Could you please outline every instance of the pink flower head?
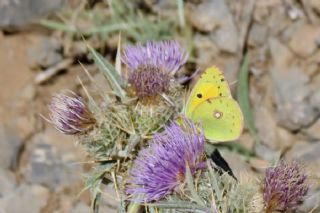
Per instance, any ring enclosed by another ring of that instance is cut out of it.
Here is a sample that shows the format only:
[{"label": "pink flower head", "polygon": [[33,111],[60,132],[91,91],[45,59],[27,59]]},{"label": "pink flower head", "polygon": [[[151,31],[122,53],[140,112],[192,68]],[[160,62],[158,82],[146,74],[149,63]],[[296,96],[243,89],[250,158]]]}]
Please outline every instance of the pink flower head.
[{"label": "pink flower head", "polygon": [[128,81],[132,86],[136,93],[139,98],[151,97],[168,90],[170,82],[174,75],[187,60],[187,56],[184,50],[180,46],[178,42],[169,40],[170,41],[158,41],[160,42],[151,41],[147,42],[145,46],[141,45],[131,46],[126,47],[124,51],[124,56],[123,61],[127,66],[129,70]]},{"label": "pink flower head", "polygon": [[171,193],[179,183],[183,182],[185,177],[186,165],[188,165],[193,173],[198,169],[203,167],[204,143],[205,139],[203,134],[199,132],[197,128],[189,121],[185,119],[183,127],[175,122],[173,122],[165,128],[164,132],[156,134],[150,143],[149,147],[143,150],[141,150],[131,170],[126,192],[137,202],[147,202],[160,199]]}]

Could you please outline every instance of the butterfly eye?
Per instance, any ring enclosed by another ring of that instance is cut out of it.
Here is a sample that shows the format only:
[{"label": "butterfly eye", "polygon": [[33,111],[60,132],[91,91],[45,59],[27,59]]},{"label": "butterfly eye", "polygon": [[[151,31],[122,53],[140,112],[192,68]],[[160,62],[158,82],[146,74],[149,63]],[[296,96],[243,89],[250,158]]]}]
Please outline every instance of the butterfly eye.
[{"label": "butterfly eye", "polygon": [[200,93],[198,94],[197,95],[198,98],[202,98],[202,94]]}]

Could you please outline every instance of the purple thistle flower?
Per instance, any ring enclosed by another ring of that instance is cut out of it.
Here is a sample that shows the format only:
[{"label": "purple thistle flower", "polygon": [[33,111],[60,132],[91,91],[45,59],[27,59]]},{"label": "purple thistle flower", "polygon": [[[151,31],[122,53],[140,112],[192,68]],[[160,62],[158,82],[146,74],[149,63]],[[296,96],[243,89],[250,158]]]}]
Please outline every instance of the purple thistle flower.
[{"label": "purple thistle flower", "polygon": [[91,113],[81,97],[77,95],[72,92],[72,97],[61,93],[53,95],[51,102],[49,105],[49,109],[50,113],[49,112],[50,121],[59,131],[65,134],[75,134],[83,132],[91,128],[96,121],[92,113]]},{"label": "purple thistle flower", "polygon": [[273,168],[267,168],[263,188],[263,197],[266,207],[267,212],[292,210],[296,208],[304,199],[307,193],[309,188],[307,182],[307,175],[302,173],[302,170],[300,166],[297,162],[292,162],[290,165],[282,161],[279,165]]},{"label": "purple thistle flower", "polygon": [[180,46],[178,42],[169,40],[170,41],[162,41],[158,42],[152,41],[147,42],[145,46],[139,45],[126,47],[124,51],[124,55],[123,62],[125,63],[129,70],[128,82],[132,85],[136,93],[139,98],[151,97],[168,90],[170,81],[174,75],[181,67],[187,61],[187,56],[184,50]]},{"label": "purple thistle flower", "polygon": [[204,155],[204,143],[205,139],[203,134],[199,132],[195,126],[189,121],[185,119],[182,126],[178,125],[175,121],[165,128],[164,132],[155,134],[148,148],[141,150],[131,170],[126,191],[132,199],[138,202],[148,202],[161,199],[172,192],[185,178],[186,165],[188,165],[193,173],[197,170],[204,167],[203,157]]}]

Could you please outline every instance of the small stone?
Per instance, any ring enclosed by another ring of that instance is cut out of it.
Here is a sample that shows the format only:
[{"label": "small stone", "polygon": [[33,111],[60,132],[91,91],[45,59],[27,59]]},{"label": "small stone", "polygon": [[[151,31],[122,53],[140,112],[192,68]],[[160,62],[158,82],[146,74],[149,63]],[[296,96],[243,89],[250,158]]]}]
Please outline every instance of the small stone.
[{"label": "small stone", "polygon": [[42,186],[38,185],[30,185],[22,184],[17,188],[13,191],[5,196],[4,198],[0,200],[0,205],[1,211],[2,209],[4,213],[40,213],[42,208],[47,205],[47,201],[49,197],[49,190],[46,188]]},{"label": "small stone", "polygon": [[295,144],[290,151],[286,154],[285,158],[288,160],[297,160],[301,162],[302,162],[305,167],[306,171],[313,177],[318,178],[320,178],[320,169],[319,171],[320,163],[320,154],[319,156],[320,148],[320,144],[319,142],[311,143],[303,141],[300,141]]},{"label": "small stone", "polygon": [[62,7],[65,1],[63,0],[58,0],[54,1],[48,0],[2,0],[0,3],[0,28],[11,27],[18,27],[24,25],[34,19],[42,16],[59,9]]},{"label": "small stone", "polygon": [[[318,68],[318,64],[316,63],[309,63],[306,65],[305,66],[304,72],[309,76],[311,76],[316,75],[316,71],[317,73],[319,69]],[[318,53],[317,55],[319,55]]]},{"label": "small stone", "polygon": [[[10,194],[14,189],[16,185],[15,178],[12,174],[5,170],[1,168],[0,169],[0,200],[8,194]],[[0,208],[1,209],[1,206]],[[0,211],[1,213],[1,210]]]},{"label": "small stone", "polygon": [[[27,182],[35,184],[41,184],[53,189],[57,190],[61,187],[65,187],[71,184],[81,180],[80,174],[82,170],[81,164],[75,164],[76,158],[74,154],[72,154],[72,150],[68,151],[64,151],[60,150],[56,147],[49,143],[51,141],[47,139],[48,136],[51,137],[48,132],[44,132],[43,134],[39,134],[33,138],[33,144],[30,148],[29,158],[25,167],[25,177]],[[67,141],[60,141],[63,142],[69,142]]]},{"label": "small stone", "polygon": [[[287,42],[291,40],[292,39],[292,35],[302,26],[300,25],[304,25],[306,24],[304,20],[298,20],[300,21],[293,22],[293,23],[288,25],[280,34],[279,39],[282,41],[287,41]],[[291,52],[293,51],[291,50],[290,50]]]},{"label": "small stone", "polygon": [[[119,200],[115,199],[107,199],[107,197],[102,197],[101,207],[100,205],[101,212],[107,212],[114,213],[119,212],[119,208],[120,204]],[[113,184],[103,185],[102,189],[105,193],[114,198],[117,198],[117,194],[116,192]],[[118,212],[117,210],[118,208]]]},{"label": "small stone", "polygon": [[25,87],[21,89],[21,93],[20,91],[18,95],[19,100],[27,102],[29,102],[35,99],[36,95],[37,91],[36,93],[36,88],[34,84],[32,83],[30,83],[25,86]]},{"label": "small stone", "polygon": [[313,54],[316,50],[318,48],[317,45],[317,41],[320,37],[320,31],[317,27],[306,24],[302,24],[294,33],[289,43],[290,48],[292,49],[294,53],[301,57],[306,58]]},{"label": "small stone", "polygon": [[[269,148],[273,150],[278,150],[282,151],[289,147],[293,143],[294,139],[291,133],[284,129],[278,126],[277,121],[275,110],[272,101],[272,93],[271,95],[272,90],[269,88],[259,88],[256,86],[250,90],[250,98],[253,100],[255,125],[257,130],[260,141]],[[270,79],[265,77],[259,79],[259,85],[270,85]],[[265,95],[261,96],[261,94],[262,93]]]},{"label": "small stone", "polygon": [[18,162],[19,154],[22,144],[23,146],[23,141],[16,135],[14,131],[3,125],[0,125],[0,168],[7,169],[13,169],[17,166]]},{"label": "small stone", "polygon": [[27,52],[28,54],[28,62],[30,67],[34,69],[39,68],[45,68],[53,66],[57,64],[63,60],[63,58],[61,54],[61,48],[62,48],[61,44],[57,39],[48,37],[43,37],[39,42],[38,44],[34,44],[33,46],[29,48]]},{"label": "small stone", "polygon": [[264,44],[266,42],[268,34],[268,30],[266,26],[260,24],[254,23],[249,33],[249,38],[248,43],[249,45],[254,47],[256,46],[260,46]]},{"label": "small stone", "polygon": [[253,20],[257,22],[262,23],[266,21],[270,16],[270,9],[264,4],[260,4],[263,2],[259,1],[257,2],[256,2],[254,11],[253,12]]},{"label": "small stone", "polygon": [[311,166],[311,164],[309,163],[315,164],[319,164],[320,162],[320,154],[319,156],[320,148],[320,143],[310,143],[302,141],[303,142],[297,142],[292,148],[286,157],[291,160],[295,159],[296,160],[300,160],[309,166]]},{"label": "small stone", "polygon": [[159,15],[163,17],[164,15],[165,17],[172,16],[176,15],[177,6],[176,2],[169,0],[145,0],[146,4],[155,12],[159,14]]},{"label": "small stone", "polygon": [[312,107],[316,109],[316,110],[320,112],[320,87],[318,88],[316,88],[313,92],[310,97],[310,103]]},{"label": "small stone", "polygon": [[290,147],[295,143],[296,139],[294,134],[293,134],[289,131],[288,130],[281,127],[278,127],[277,130],[278,139],[279,147],[282,147],[282,150],[284,150]]},{"label": "small stone", "polygon": [[[219,11],[215,4],[219,4],[221,2],[216,0],[210,1],[207,0],[197,5],[191,4],[187,4],[186,11],[186,16],[189,21],[193,27],[194,27],[200,31],[206,32],[210,32],[217,28],[219,23],[218,20],[219,20],[219,16],[223,16],[225,14],[219,13],[221,14],[217,14],[214,12]],[[225,7],[224,5],[221,7]]]},{"label": "small stone", "polygon": [[249,150],[253,150],[255,143],[255,142],[251,135],[247,132],[246,132],[242,134],[238,140],[239,140],[239,143],[247,149]]},{"label": "small stone", "polygon": [[120,211],[117,211],[117,207],[114,208],[107,205],[101,205],[99,209],[101,213],[102,212],[115,213],[116,213]]},{"label": "small stone", "polygon": [[294,58],[294,56],[290,50],[276,38],[275,37],[271,37],[269,40],[269,46],[272,59],[275,67],[280,70],[287,70],[288,68],[291,64]]},{"label": "small stone", "polygon": [[246,173],[251,171],[249,166],[241,156],[233,152],[226,151],[226,152],[221,153],[222,157],[224,158],[231,168],[231,169],[236,177],[239,177],[241,173]]},{"label": "small stone", "polygon": [[271,164],[267,161],[256,157],[251,157],[253,158],[250,158],[249,162],[250,166],[254,168],[256,170],[258,170],[262,172],[266,170],[265,169],[269,167],[270,165]]},{"label": "small stone", "polygon": [[[308,59],[306,61],[307,65],[308,65],[312,64],[310,65],[316,64],[318,66],[320,63],[320,50],[316,51],[312,56],[308,57]],[[310,73],[310,75],[312,75],[315,73]],[[317,70],[318,72],[318,69]]]},{"label": "small stone", "polygon": [[309,85],[309,76],[306,75],[301,68],[295,66],[279,69],[274,66],[271,71],[272,75],[272,80],[274,91],[274,100],[277,106],[277,119],[280,125],[290,130],[294,131],[307,126],[311,124],[315,120],[317,116],[317,112],[315,110],[310,104],[308,100],[308,97],[311,92],[311,89]]},{"label": "small stone", "polygon": [[[59,213],[68,213],[72,212],[74,208],[75,196],[69,196],[75,194],[71,192],[70,192],[67,194],[61,193],[57,193],[59,198],[57,201],[59,206]],[[84,210],[86,210],[85,206],[83,206]],[[90,212],[92,211],[88,211],[86,212]]]},{"label": "small stone", "polygon": [[238,77],[238,72],[240,68],[240,64],[241,62],[239,58],[237,57],[231,56],[227,57],[227,56],[225,57],[221,57],[224,59],[219,60],[218,58],[217,63],[217,64],[223,62],[224,66],[221,66],[223,70],[225,76],[229,84],[231,91],[234,92],[237,85]]},{"label": "small stone", "polygon": [[303,17],[304,15],[302,10],[301,12],[301,9],[293,5],[290,5],[287,11],[288,15],[291,20],[296,21],[298,19]]},{"label": "small stone", "polygon": [[280,70],[276,69],[275,68],[271,70],[272,74],[272,79],[274,86],[274,87],[276,94],[276,102],[301,102],[311,93],[311,89],[308,85],[310,78],[305,74],[301,68],[295,66],[293,67],[287,67],[287,69]]},{"label": "small stone", "polygon": [[220,28],[214,32],[212,32],[210,36],[221,51],[224,51],[230,53],[237,53],[238,49],[238,33],[234,25],[231,25],[225,28]]},{"label": "small stone", "polygon": [[309,3],[312,9],[315,10],[319,15],[320,11],[320,1],[316,0],[309,0]]},{"label": "small stone", "polygon": [[[0,37],[0,62],[2,69],[1,71],[0,84],[6,90],[0,93],[1,108],[5,111],[3,116],[1,112],[1,120],[3,121],[7,118],[12,117],[8,115],[10,114],[11,108],[5,110],[4,108],[12,105],[13,100],[15,102],[19,102],[18,98],[20,93],[24,93],[24,90],[28,88],[25,86],[30,83],[33,78],[34,73],[31,73],[29,68],[27,65],[27,59],[26,52],[30,44],[39,37],[36,33],[24,33],[20,34],[16,33],[9,36],[5,36],[2,40]],[[29,107],[31,102],[28,102]]]},{"label": "small stone", "polygon": [[194,37],[194,43],[197,54],[197,63],[200,67],[204,69],[213,65],[212,62],[216,60],[215,59],[217,56],[218,58],[219,50],[215,44],[210,37],[202,35],[203,34],[197,33],[196,33]]},{"label": "small stone", "polygon": [[315,189],[311,189],[307,195],[306,194],[306,198],[303,203],[299,206],[297,211],[300,212],[320,212],[319,199],[320,201],[320,191],[316,191]]},{"label": "small stone", "polygon": [[277,110],[277,117],[279,124],[280,125],[289,130],[296,131],[294,130],[299,130],[300,128],[307,127],[313,123],[317,117],[318,114],[310,104],[302,101],[303,102],[294,102],[282,104],[278,105]]},{"label": "small stone", "polygon": [[255,126],[256,126],[259,138],[263,141],[264,144],[267,144],[268,147],[275,150],[279,148],[277,141],[277,132],[276,134],[277,124],[275,118],[275,116],[273,112],[265,106],[260,106],[255,109]]},{"label": "small stone", "polygon": [[78,202],[72,210],[71,213],[87,213],[92,211],[91,207],[87,205],[82,202]]},{"label": "small stone", "polygon": [[308,128],[304,130],[303,129],[304,134],[308,137],[309,140],[314,141],[320,141],[320,119],[318,119],[313,125]]},{"label": "small stone", "polygon": [[15,129],[17,133],[16,133],[22,140],[26,140],[27,139],[34,133],[35,129],[35,123],[36,121],[34,117],[30,116],[22,116],[14,118],[8,125],[12,128],[16,128]]},{"label": "small stone", "polygon": [[292,22],[291,20],[287,18],[287,15],[286,8],[279,4],[282,2],[276,1],[277,2],[273,7],[269,8],[267,18],[269,33],[271,35],[277,36],[292,24]]},{"label": "small stone", "polygon": [[266,65],[268,63],[269,59],[267,59],[268,54],[268,50],[267,45],[264,45],[264,46],[260,48],[256,48],[251,51],[250,58],[251,63],[250,64],[250,73],[253,74],[253,78],[260,79],[262,78],[264,74],[268,72],[268,69]]},{"label": "small stone", "polygon": [[223,71],[226,78],[229,83],[232,90],[235,86],[234,82],[236,82],[240,63],[239,57],[231,56],[218,57],[220,52],[218,48],[212,40],[212,38],[210,38],[201,34],[197,33],[195,36],[194,41],[195,47],[197,51],[197,63],[201,69],[202,70],[204,70],[209,67],[213,65],[217,66],[218,67]]},{"label": "small stone", "polygon": [[257,144],[255,147],[255,151],[256,155],[262,159],[267,161],[270,162],[274,161],[279,159],[281,153],[280,151],[276,151],[271,149],[265,145],[263,144]]},{"label": "small stone", "polygon": [[[86,54],[88,52],[87,47],[87,45],[82,41],[75,41],[73,40],[69,42],[72,44],[69,49],[65,50],[64,51],[64,56],[67,57],[71,57],[80,56]],[[117,41],[117,43],[114,48],[116,49],[117,48],[118,40]],[[117,39],[118,39],[119,36],[117,34]],[[109,42],[108,40],[108,44],[109,46]]]},{"label": "small stone", "polygon": [[223,51],[232,53],[236,53],[238,49],[238,32],[236,27],[231,13],[229,9],[224,0],[204,0],[203,2],[197,5],[189,4],[187,6],[187,17],[190,23],[196,28],[201,31],[206,32],[211,32],[210,36],[217,46]]}]

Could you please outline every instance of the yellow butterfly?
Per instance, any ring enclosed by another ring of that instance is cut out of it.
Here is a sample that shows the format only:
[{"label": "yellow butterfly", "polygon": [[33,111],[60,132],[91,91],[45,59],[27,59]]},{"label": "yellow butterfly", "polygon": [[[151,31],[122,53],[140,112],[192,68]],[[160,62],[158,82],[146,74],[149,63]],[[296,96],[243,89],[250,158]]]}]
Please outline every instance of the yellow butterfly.
[{"label": "yellow butterfly", "polygon": [[209,68],[202,74],[191,92],[186,105],[185,112],[186,117],[201,124],[204,130],[205,137],[212,142],[216,142],[231,141],[236,139],[241,135],[243,127],[243,114],[237,102],[232,97],[228,83],[227,83],[223,74],[218,68],[213,66]]}]

